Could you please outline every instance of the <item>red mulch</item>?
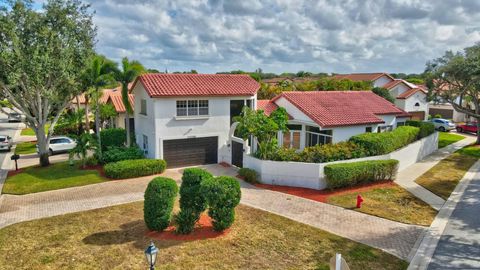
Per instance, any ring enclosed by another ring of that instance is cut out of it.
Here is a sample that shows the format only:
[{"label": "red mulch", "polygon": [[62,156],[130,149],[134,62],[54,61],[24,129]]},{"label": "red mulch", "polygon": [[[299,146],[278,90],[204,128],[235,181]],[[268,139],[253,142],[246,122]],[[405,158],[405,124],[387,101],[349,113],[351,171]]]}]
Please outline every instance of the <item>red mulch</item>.
[{"label": "red mulch", "polygon": [[391,181],[384,181],[380,182],[372,183],[361,185],[354,187],[343,188],[334,190],[319,190],[304,188],[283,186],[279,186],[264,184],[255,184],[255,186],[262,188],[284,193],[320,202],[326,203],[329,197],[331,196],[343,194],[361,192],[368,191],[375,188],[392,187],[397,185]]},{"label": "red mulch", "polygon": [[162,232],[148,231],[146,234],[148,237],[159,240],[167,240],[186,241],[190,241],[207,239],[220,237],[226,235],[231,230],[229,229],[222,232],[217,232],[213,230],[212,222],[210,217],[206,215],[201,215],[201,216],[195,227],[194,231],[191,234],[185,235],[175,233],[175,226],[170,226]]},{"label": "red mulch", "polygon": [[231,167],[231,165],[225,162],[222,162],[218,164],[224,167],[228,167],[226,168]]},{"label": "red mulch", "polygon": [[7,177],[11,177],[18,174],[23,172],[23,169],[19,169],[18,171],[12,170],[13,171],[8,171]]},{"label": "red mulch", "polygon": [[82,168],[80,165],[80,169],[85,170],[97,170],[99,172],[100,176],[105,177],[106,179],[106,177],[103,166],[102,165],[90,166],[87,165],[85,168]]}]

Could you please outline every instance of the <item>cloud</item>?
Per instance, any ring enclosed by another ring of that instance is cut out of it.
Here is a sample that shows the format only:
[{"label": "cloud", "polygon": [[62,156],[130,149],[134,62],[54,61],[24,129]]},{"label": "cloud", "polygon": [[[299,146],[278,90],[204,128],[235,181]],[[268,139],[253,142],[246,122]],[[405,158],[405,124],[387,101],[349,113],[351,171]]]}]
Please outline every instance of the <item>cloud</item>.
[{"label": "cloud", "polygon": [[235,1],[225,0],[142,0],[138,1],[118,0],[94,0],[91,7],[97,11],[93,19],[98,27],[97,51],[117,61],[124,56],[139,60],[150,68],[174,70],[187,70],[194,69],[206,73],[238,69],[253,70],[260,67],[265,71],[278,72],[308,70],[319,72],[366,72],[379,71],[411,73],[423,71],[426,61],[441,55],[447,50],[459,50],[480,41],[480,0],[449,0],[435,1],[405,0],[294,0]]}]

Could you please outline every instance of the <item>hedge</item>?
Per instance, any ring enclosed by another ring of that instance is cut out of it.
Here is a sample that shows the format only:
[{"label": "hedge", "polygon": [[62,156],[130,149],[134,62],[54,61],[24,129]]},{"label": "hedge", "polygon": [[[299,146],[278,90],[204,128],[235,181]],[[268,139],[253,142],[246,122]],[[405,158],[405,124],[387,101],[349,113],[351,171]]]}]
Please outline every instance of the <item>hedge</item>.
[{"label": "hedge", "polygon": [[412,142],[416,140],[419,133],[419,128],[410,126],[401,126],[392,131],[388,132],[378,133],[365,133],[357,135],[351,137],[349,141],[352,142],[366,150],[369,156],[371,156],[387,154],[405,146]]},{"label": "hedge", "polygon": [[249,183],[254,184],[259,182],[258,179],[258,175],[256,171],[252,169],[246,168],[241,168],[238,172],[241,177],[243,177],[244,180]]},{"label": "hedge", "polygon": [[143,159],[144,157],[144,152],[140,148],[136,146],[128,147],[117,147],[113,146],[115,147],[109,147],[107,151],[104,151],[102,156],[103,160],[104,163],[108,163],[126,160]]},{"label": "hedge", "polygon": [[241,196],[241,191],[239,182],[235,178],[227,176],[222,176],[208,179],[202,182],[202,190],[206,196],[209,209],[208,213],[212,220],[213,229],[217,231],[222,231],[228,228],[233,224],[235,217],[234,208],[239,204]]},{"label": "hedge", "polygon": [[148,185],[144,195],[144,220],[149,230],[156,231],[161,231],[167,228],[170,223],[175,200],[178,192],[178,187],[176,183],[173,179],[161,177],[156,177]]},{"label": "hedge", "polygon": [[100,136],[103,150],[107,150],[110,147],[121,147],[125,145],[126,141],[126,133],[125,129],[119,128],[109,128],[111,129],[107,129],[100,131]]},{"label": "hedge", "polygon": [[151,175],[161,173],[165,170],[166,166],[166,162],[164,160],[154,159],[138,159],[134,160],[127,160],[109,163],[104,166],[105,175],[110,178],[117,179],[122,179],[136,177]]},{"label": "hedge", "polygon": [[407,126],[412,126],[417,127],[421,130],[419,130],[418,139],[420,139],[426,137],[435,132],[435,127],[433,123],[429,122],[425,122],[413,120],[407,120],[406,123]]},{"label": "hedge", "polygon": [[203,181],[213,178],[213,175],[204,169],[196,168],[188,168],[183,171],[182,182],[180,189],[180,212],[175,219],[177,225],[176,232],[183,234],[187,234],[193,231],[195,223],[197,222],[201,214],[207,207],[206,197],[202,190],[201,185]]},{"label": "hedge", "polygon": [[324,172],[326,177],[327,187],[331,189],[345,187],[354,186],[361,183],[365,183],[388,180],[394,180],[398,169],[398,160],[391,159],[389,160],[378,160],[344,163],[332,164],[324,167]]}]

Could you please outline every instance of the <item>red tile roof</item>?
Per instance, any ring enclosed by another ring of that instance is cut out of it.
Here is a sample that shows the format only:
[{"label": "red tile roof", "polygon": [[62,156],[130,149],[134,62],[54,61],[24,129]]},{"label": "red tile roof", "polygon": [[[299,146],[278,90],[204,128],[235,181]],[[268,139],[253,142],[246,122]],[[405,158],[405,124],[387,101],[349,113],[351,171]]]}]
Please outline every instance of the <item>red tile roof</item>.
[{"label": "red tile roof", "polygon": [[400,99],[405,99],[409,97],[418,92],[420,92],[424,94],[426,94],[426,93],[423,89],[419,88],[412,88],[414,89],[410,89],[404,92],[395,98]]},{"label": "red tile roof", "polygon": [[260,84],[248,75],[216,74],[165,74],[155,73],[153,74],[146,74],[139,76],[135,82],[133,87],[135,87],[136,83],[141,82],[148,94],[152,97],[175,96],[254,96],[260,87]]},{"label": "red tile roof", "polygon": [[[101,104],[105,104],[107,102],[110,95],[110,94],[114,94],[118,92],[121,92],[121,86],[118,86],[118,87],[110,89],[105,89],[101,90],[102,94],[102,95],[99,100],[99,101]],[[85,104],[85,93],[81,93],[83,94],[78,95],[80,104]],[[130,92],[132,87],[133,83],[129,83],[128,87]],[[73,98],[72,101],[73,104],[76,104],[77,102],[76,98]]]},{"label": "red tile roof", "polygon": [[269,116],[274,110],[278,108],[278,107],[273,101],[269,100],[257,100],[257,110],[263,110],[266,115]]},{"label": "red tile roof", "polygon": [[353,73],[349,74],[338,74],[332,77],[335,79],[348,79],[354,81],[374,81],[379,78],[385,75],[393,80],[394,78],[389,75],[390,74],[384,73]]},{"label": "red tile roof", "polygon": [[396,79],[382,86],[384,88],[385,88],[389,90],[401,83],[403,83],[408,87],[410,88],[410,86],[404,83],[403,80]]},{"label": "red tile roof", "polygon": [[[126,108],[125,107],[122,99],[121,92],[117,94],[111,94],[107,100],[107,103],[109,99],[114,106],[117,113],[122,113],[126,112]],[[129,102],[132,109],[134,109],[134,101],[135,99],[133,94],[129,94]]]},{"label": "red tile roof", "polygon": [[369,91],[315,91],[313,92],[284,92],[273,99],[274,101],[282,97],[286,99],[304,113],[315,122],[322,127],[331,127],[357,125],[368,124],[385,123],[378,115],[405,115],[406,112],[398,108],[393,104],[373,93]]}]

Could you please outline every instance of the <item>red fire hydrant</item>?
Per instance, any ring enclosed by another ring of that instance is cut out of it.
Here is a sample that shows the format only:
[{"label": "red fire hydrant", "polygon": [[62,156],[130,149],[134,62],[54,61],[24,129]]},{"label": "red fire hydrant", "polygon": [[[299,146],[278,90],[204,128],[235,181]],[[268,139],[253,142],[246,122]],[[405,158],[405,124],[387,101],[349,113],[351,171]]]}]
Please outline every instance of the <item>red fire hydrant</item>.
[{"label": "red fire hydrant", "polygon": [[361,195],[357,195],[357,201],[356,208],[361,208],[361,205],[364,200],[363,199]]}]

